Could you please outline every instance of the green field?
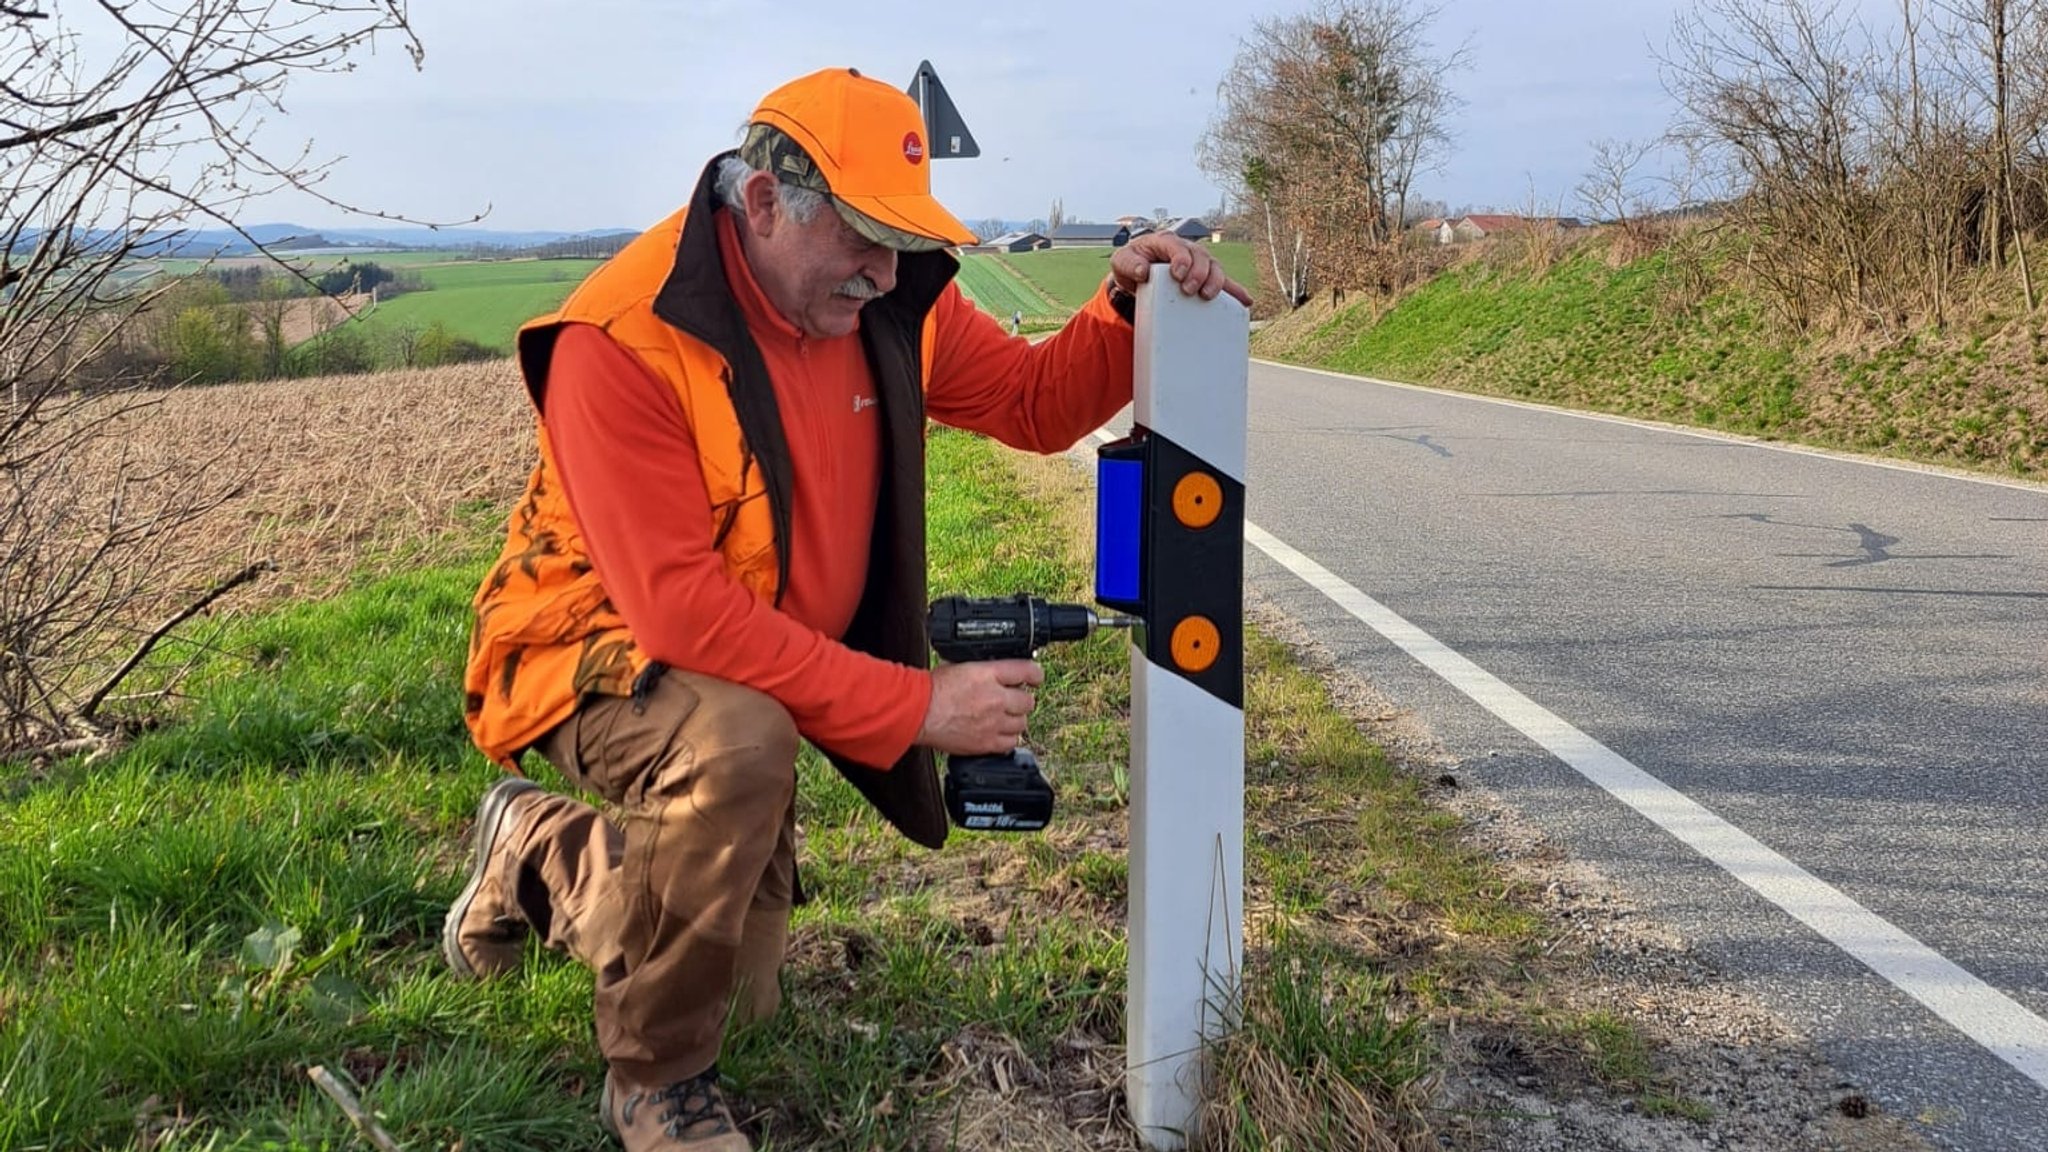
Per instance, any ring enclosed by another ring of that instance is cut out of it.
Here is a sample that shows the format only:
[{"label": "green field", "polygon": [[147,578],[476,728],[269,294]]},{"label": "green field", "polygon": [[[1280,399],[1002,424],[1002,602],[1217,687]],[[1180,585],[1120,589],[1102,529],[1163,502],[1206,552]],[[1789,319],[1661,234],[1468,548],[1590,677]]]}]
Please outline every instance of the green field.
[{"label": "green field", "polygon": [[[428,265],[467,262],[465,254],[457,250],[434,249],[428,250],[378,251],[324,251],[312,254],[285,252],[279,254],[283,262],[313,275],[354,262],[375,264],[392,269],[411,269]],[[278,261],[258,256],[226,256],[207,260],[192,258],[169,258],[137,262],[165,275],[184,276],[211,269],[216,270],[247,266],[275,267]]]},{"label": "green field", "polygon": [[519,325],[559,306],[571,290],[602,262],[594,259],[562,259],[491,262],[462,262],[422,267],[416,270],[431,290],[407,293],[382,302],[360,322],[371,336],[407,327],[424,328],[438,322],[456,335],[509,354]]},{"label": "green field", "polygon": [[[1108,272],[1108,263],[1112,250],[1107,248],[1062,248],[990,257],[1005,264],[1042,292],[1072,308],[1079,308],[1100,288]],[[1220,260],[1233,279],[1250,288],[1257,283],[1255,259],[1250,245],[1243,243],[1223,243],[1208,246],[1208,250]]]},{"label": "green field", "polygon": [[1017,277],[994,256],[982,254],[967,254],[962,257],[958,281],[964,293],[979,306],[1000,319],[1007,319],[1020,312],[1027,318],[1048,316],[1063,317],[1069,309],[1053,303]]}]

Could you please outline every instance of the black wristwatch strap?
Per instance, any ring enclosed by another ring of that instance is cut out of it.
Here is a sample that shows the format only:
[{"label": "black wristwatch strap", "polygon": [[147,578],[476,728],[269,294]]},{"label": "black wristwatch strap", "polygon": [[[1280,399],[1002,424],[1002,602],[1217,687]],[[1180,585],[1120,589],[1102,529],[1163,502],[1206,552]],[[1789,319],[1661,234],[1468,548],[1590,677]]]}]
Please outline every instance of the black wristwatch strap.
[{"label": "black wristwatch strap", "polygon": [[1105,289],[1110,307],[1127,323],[1135,324],[1136,296],[1122,289],[1112,277],[1106,281]]}]

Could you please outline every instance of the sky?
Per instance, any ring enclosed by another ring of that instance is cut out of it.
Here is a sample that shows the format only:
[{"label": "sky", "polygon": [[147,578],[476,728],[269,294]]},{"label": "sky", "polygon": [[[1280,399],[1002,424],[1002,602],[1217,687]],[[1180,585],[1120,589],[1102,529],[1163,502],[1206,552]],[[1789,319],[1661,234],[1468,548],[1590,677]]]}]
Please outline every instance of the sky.
[{"label": "sky", "polygon": [[[1216,87],[1256,19],[1301,13],[1311,0],[1249,0],[1233,3],[1041,1],[1019,5],[880,0],[414,0],[410,17],[426,51],[421,70],[392,42],[345,75],[297,77],[265,131],[294,145],[310,140],[315,157],[343,157],[324,189],[339,199],[416,219],[449,221],[487,212],[482,228],[575,231],[646,227],[686,200],[706,158],[737,143],[737,129],[762,94],[818,67],[846,66],[907,86],[921,60],[930,60],[982,148],[981,158],[936,163],[933,190],[962,220],[1042,218],[1057,197],[1070,219],[1108,221],[1129,213],[1203,214],[1223,198],[1195,161],[1196,144],[1216,107]],[[1457,206],[1517,208],[1536,200],[1572,213],[1593,140],[1654,138],[1672,117],[1653,52],[1664,44],[1681,0],[1465,0],[1444,6],[1431,31],[1439,52],[1467,43],[1470,65],[1450,81],[1465,103],[1451,121],[1457,139],[1439,171],[1419,175],[1416,193]],[[244,214],[242,224],[285,221],[329,229],[364,225],[304,200],[273,199]]]}]

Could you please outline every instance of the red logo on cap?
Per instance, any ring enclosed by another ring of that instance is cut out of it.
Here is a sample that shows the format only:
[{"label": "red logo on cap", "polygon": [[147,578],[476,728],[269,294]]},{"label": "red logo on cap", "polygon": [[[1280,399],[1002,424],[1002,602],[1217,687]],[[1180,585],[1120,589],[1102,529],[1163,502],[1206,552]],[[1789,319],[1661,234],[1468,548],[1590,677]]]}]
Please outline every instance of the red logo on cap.
[{"label": "red logo on cap", "polygon": [[903,141],[903,153],[906,160],[914,165],[920,163],[924,155],[923,144],[918,134],[913,131],[906,134]]}]

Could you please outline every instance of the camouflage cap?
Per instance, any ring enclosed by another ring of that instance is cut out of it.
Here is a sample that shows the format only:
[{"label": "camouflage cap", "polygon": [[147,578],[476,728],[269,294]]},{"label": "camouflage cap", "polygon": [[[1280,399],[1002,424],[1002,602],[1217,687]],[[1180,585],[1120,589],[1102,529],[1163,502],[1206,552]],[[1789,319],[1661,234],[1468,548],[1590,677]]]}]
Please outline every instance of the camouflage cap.
[{"label": "camouflage cap", "polygon": [[756,123],[749,126],[739,150],[740,158],[754,169],[772,173],[783,183],[817,192],[825,196],[845,222],[859,234],[873,242],[901,252],[924,252],[950,247],[952,242],[903,230],[854,209],[835,195],[823,172],[806,151],[787,134],[768,124]]}]

